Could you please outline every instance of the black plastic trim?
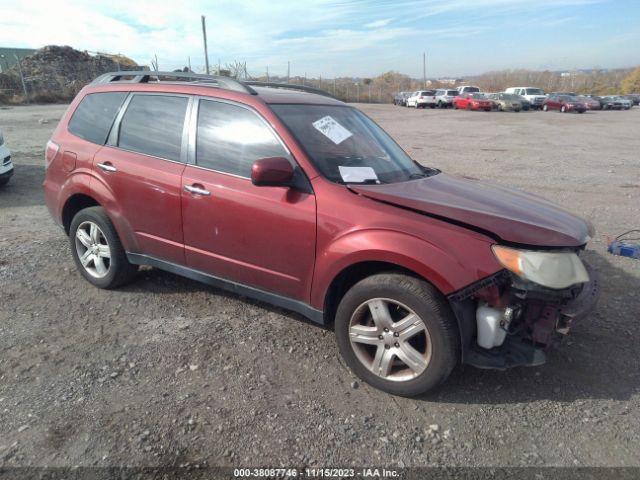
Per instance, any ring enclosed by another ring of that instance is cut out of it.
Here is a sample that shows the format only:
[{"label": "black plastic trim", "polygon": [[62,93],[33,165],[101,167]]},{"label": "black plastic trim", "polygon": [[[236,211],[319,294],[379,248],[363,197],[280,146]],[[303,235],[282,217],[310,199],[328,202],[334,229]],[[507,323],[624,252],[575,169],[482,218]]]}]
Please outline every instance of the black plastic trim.
[{"label": "black plastic trim", "polygon": [[142,254],[132,253],[127,253],[128,261],[133,264],[142,265],[148,265],[154,267],[179,275],[240,295],[244,296],[298,313],[304,316],[314,322],[323,325],[325,324],[324,312],[316,309],[301,301],[290,298],[232,281],[224,279],[180,265],[162,260]]}]

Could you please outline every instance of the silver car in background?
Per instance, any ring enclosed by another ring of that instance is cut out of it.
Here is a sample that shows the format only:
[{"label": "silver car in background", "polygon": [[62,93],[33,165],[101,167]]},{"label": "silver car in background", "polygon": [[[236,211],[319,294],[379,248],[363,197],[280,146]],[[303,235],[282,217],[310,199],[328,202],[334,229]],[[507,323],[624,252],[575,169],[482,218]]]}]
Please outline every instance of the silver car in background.
[{"label": "silver car in background", "polygon": [[453,106],[453,99],[459,95],[458,91],[454,89],[437,89],[435,93],[436,103],[439,108],[447,108]]}]

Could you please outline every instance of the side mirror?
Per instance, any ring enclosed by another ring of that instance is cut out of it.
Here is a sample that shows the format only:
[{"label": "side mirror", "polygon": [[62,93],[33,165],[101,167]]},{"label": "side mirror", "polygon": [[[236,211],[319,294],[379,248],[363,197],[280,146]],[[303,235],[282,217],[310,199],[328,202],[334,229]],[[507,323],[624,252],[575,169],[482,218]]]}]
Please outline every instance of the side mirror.
[{"label": "side mirror", "polygon": [[257,186],[289,186],[294,174],[294,170],[289,160],[283,157],[269,157],[256,160],[252,165],[251,178],[252,183]]}]

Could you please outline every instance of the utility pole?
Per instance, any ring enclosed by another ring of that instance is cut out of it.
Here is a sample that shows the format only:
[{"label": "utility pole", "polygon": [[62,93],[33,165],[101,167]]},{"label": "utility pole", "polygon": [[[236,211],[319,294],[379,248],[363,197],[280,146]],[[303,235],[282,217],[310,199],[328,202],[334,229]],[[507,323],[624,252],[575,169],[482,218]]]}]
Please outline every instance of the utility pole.
[{"label": "utility pole", "polygon": [[210,73],[208,55],[207,37],[206,34],[206,25],[205,16],[203,15],[201,16],[202,26],[203,38],[204,46],[205,60],[206,74],[209,75]]},{"label": "utility pole", "polygon": [[190,56],[188,56],[188,66],[189,72],[192,72],[191,64],[190,60]]},{"label": "utility pole", "polygon": [[288,63],[287,70],[287,83],[290,83],[290,61],[286,62]]},{"label": "utility pole", "polygon": [[24,79],[23,72],[21,66],[21,61],[19,57],[15,54],[14,55],[14,56],[17,62],[18,67],[22,85],[25,97],[28,97],[28,94],[26,84]]},{"label": "utility pole", "polygon": [[426,80],[426,52],[424,52],[423,55],[423,88],[425,88],[427,87]]},{"label": "utility pole", "polygon": [[266,81],[269,82],[269,68],[267,65],[266,70]]}]

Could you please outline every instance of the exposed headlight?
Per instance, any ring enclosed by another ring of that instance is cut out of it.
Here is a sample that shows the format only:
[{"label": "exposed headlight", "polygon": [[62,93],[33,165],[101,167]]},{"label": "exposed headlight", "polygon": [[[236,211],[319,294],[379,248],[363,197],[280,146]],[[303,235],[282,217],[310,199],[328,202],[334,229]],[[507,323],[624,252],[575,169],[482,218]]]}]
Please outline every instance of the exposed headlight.
[{"label": "exposed headlight", "polygon": [[492,250],[498,261],[507,269],[524,279],[552,289],[564,289],[573,285],[589,281],[589,276],[583,264],[575,252],[556,252],[520,250],[498,245],[493,245]]}]

